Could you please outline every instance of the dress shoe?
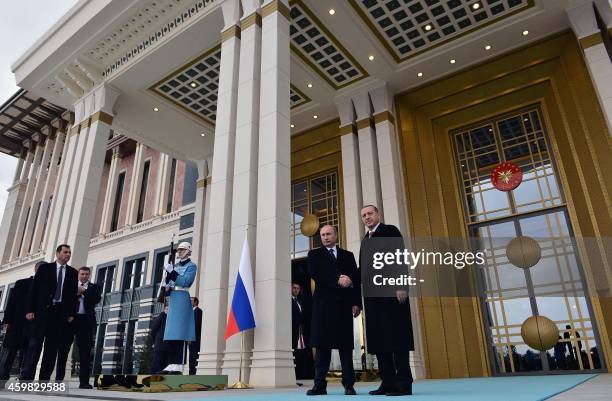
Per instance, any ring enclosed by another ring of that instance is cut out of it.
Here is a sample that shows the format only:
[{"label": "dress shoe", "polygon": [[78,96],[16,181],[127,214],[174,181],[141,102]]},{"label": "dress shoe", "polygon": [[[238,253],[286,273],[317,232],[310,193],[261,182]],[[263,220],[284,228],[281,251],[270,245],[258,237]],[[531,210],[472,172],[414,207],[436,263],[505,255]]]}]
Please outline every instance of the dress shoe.
[{"label": "dress shoe", "polygon": [[345,390],[344,394],[347,395],[357,395],[356,391],[355,390],[353,386],[345,388]]},{"label": "dress shoe", "polygon": [[306,395],[310,396],[321,395],[327,395],[327,392],[325,388],[321,388],[313,387],[313,388],[307,391]]},{"label": "dress shoe", "polygon": [[395,392],[396,390],[393,388],[389,388],[380,386],[378,389],[370,391],[369,394],[372,395],[385,395],[391,392]]},{"label": "dress shoe", "polygon": [[93,389],[93,386],[87,383],[83,383],[79,385],[79,389]]}]

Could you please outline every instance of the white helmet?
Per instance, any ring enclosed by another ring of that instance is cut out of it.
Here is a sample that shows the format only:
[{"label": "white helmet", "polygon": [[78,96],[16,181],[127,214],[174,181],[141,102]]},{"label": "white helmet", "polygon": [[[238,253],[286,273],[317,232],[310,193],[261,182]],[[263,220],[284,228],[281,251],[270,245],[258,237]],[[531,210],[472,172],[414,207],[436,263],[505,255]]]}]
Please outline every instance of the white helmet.
[{"label": "white helmet", "polygon": [[191,245],[190,243],[185,241],[186,242],[182,242],[178,245],[177,250],[180,249],[184,249],[190,252],[192,251]]}]

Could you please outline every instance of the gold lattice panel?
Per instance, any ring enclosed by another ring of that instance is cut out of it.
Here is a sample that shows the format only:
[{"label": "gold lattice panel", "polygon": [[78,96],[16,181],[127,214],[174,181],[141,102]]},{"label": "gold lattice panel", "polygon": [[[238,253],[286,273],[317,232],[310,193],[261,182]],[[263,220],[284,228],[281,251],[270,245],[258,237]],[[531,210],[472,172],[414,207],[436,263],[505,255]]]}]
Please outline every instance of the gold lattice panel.
[{"label": "gold lattice panel", "polygon": [[502,19],[533,6],[533,0],[375,0],[349,0],[352,6],[396,60],[401,61],[434,47]]}]

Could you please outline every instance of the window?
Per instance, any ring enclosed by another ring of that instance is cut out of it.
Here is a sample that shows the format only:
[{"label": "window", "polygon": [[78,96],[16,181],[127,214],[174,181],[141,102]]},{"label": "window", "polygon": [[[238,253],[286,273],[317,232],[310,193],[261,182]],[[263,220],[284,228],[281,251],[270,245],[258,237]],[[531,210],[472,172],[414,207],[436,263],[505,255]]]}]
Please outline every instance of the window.
[{"label": "window", "polygon": [[177,164],[177,159],[173,158],[171,163],[171,167],[169,187],[167,198],[166,207],[166,213],[170,213],[172,211],[174,194],[174,184],[176,172]]},{"label": "window", "polygon": [[292,259],[306,257],[309,250],[321,246],[320,237],[316,234],[311,237],[304,236],[301,232],[300,226],[301,222],[306,215],[311,213],[317,215],[319,219],[320,227],[327,224],[340,228],[340,221],[338,193],[338,183],[337,172],[333,172],[325,175],[310,178],[296,182],[292,184],[292,210],[291,249]]},{"label": "window", "polygon": [[108,293],[112,292],[114,286],[116,265],[108,265],[103,267],[99,267],[97,271],[97,276],[96,283],[101,286],[103,296]]},{"label": "window", "polygon": [[[603,356],[596,333],[595,323],[590,319],[591,309],[577,251],[572,241],[573,235],[559,178],[538,105],[518,111],[451,132],[455,144],[456,167],[461,185],[467,226],[470,236],[478,240],[480,249],[486,250],[485,265],[479,272],[482,294],[484,321],[488,326],[486,334],[492,354],[493,369],[500,374],[523,372],[600,369]],[[559,341],[551,350],[544,352],[534,350],[525,344],[521,334],[521,324],[532,315],[543,315],[555,322],[559,331]],[[536,239],[542,250],[542,257],[535,266],[524,270],[509,263],[505,248],[511,240],[522,235]],[[523,174],[523,182],[512,191],[504,192],[497,190],[491,182],[491,171],[501,162],[512,162],[520,168]]]},{"label": "window", "polygon": [[136,222],[139,223],[143,221],[146,196],[150,166],[150,161],[148,160],[144,163],[142,181],[140,191],[139,201],[138,205]]},{"label": "window", "polygon": [[142,258],[135,259],[125,262],[124,269],[122,288],[123,291],[136,288],[144,285],[144,276],[146,264],[146,258],[142,257]]},{"label": "window", "polygon": [[125,179],[125,171],[119,174],[117,181],[117,184],[115,198],[113,206],[113,210],[110,230],[111,232],[116,231],[118,227],[119,215],[122,199],[124,185]]}]

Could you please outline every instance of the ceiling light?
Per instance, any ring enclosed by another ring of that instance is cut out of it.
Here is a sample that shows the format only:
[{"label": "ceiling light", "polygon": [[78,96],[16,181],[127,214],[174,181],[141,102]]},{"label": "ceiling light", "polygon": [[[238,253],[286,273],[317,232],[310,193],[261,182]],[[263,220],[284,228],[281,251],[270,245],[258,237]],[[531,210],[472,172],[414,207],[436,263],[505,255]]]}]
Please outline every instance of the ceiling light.
[{"label": "ceiling light", "polygon": [[450,64],[455,64],[456,62],[456,60],[454,59],[450,59]]},{"label": "ceiling light", "polygon": [[293,124],[290,125],[291,128],[295,128],[295,125]]},{"label": "ceiling light", "polygon": [[335,13],[335,9],[330,9],[329,12],[330,15],[334,15]]},{"label": "ceiling light", "polygon": [[473,9],[476,10],[480,8],[480,4],[478,3],[474,3],[472,6]]},{"label": "ceiling light", "polygon": [[313,86],[313,84],[312,83],[308,83],[307,86],[308,88],[312,88]]},{"label": "ceiling light", "polygon": [[205,133],[201,133],[201,137],[205,137],[206,134]]},{"label": "ceiling light", "polygon": [[155,112],[159,112],[159,108],[158,107],[154,107],[153,110]]},{"label": "ceiling light", "polygon": [[422,71],[421,73],[420,71],[417,75],[418,77],[422,77],[423,75]]},{"label": "ceiling light", "polygon": [[316,119],[319,117],[317,115],[313,115],[313,118]]},{"label": "ceiling light", "polygon": [[194,88],[198,86],[197,85],[195,82],[193,82],[189,85]]},{"label": "ceiling light", "polygon": [[485,47],[485,51],[486,49],[487,51],[491,49],[493,47],[490,45],[486,45]]},{"label": "ceiling light", "polygon": [[429,24],[425,26],[425,30],[427,31],[430,31],[432,28],[433,27]]},{"label": "ceiling light", "polygon": [[529,31],[528,30],[524,30],[522,33],[523,36],[527,36],[529,33]]},{"label": "ceiling light", "polygon": [[373,56],[375,55],[371,55],[367,58],[371,61],[373,61],[375,57]]}]

